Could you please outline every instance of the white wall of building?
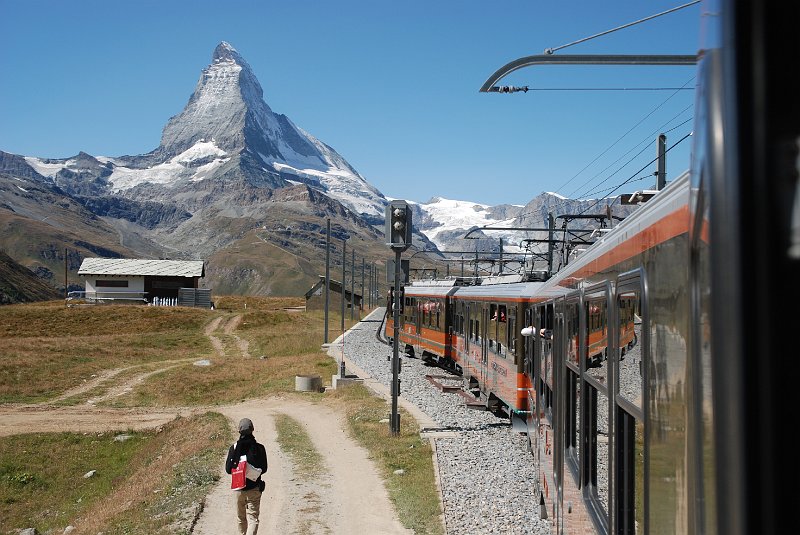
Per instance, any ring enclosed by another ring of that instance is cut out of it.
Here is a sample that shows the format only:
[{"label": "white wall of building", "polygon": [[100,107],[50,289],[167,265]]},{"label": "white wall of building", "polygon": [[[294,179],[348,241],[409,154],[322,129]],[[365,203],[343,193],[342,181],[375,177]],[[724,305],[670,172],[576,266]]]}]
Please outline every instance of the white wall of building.
[{"label": "white wall of building", "polygon": [[[144,276],[129,276],[125,277],[113,276],[94,276],[85,278],[87,296],[92,293],[103,294],[109,294],[122,292],[125,293],[131,292],[138,293],[144,292]],[[128,287],[97,287],[97,280],[128,280]]]}]

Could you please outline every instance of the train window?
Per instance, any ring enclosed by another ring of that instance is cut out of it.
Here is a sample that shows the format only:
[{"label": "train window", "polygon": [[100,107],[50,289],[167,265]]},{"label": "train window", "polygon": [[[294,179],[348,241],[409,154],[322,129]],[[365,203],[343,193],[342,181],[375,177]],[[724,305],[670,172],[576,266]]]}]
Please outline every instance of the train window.
[{"label": "train window", "polygon": [[615,468],[617,485],[616,516],[617,520],[617,533],[621,535],[634,535],[645,532],[644,525],[644,502],[643,497],[644,467],[644,422],[638,419],[623,409],[618,407],[617,412],[617,451]]},{"label": "train window", "polygon": [[569,368],[566,371],[566,392],[565,427],[565,444],[566,456],[572,473],[579,478],[579,464],[580,460],[579,449],[580,394],[580,386],[579,373]]},{"label": "train window", "polygon": [[[549,388],[552,393],[553,386],[553,346],[552,333],[549,338],[546,336],[542,337],[543,342],[542,363],[542,374],[545,383]],[[549,303],[546,307],[546,331],[553,332],[554,305]]]},{"label": "train window", "polygon": [[583,357],[583,378],[579,389],[582,396],[581,405],[583,419],[579,421],[580,437],[583,443],[582,474],[585,495],[599,513],[599,520],[605,530],[609,524],[611,443],[610,439],[611,419],[611,398],[609,392],[610,368],[608,327],[610,286],[604,285],[594,290],[586,291],[582,311],[584,315],[582,345],[579,352]]},{"label": "train window", "polygon": [[472,329],[471,337],[475,342],[479,342],[481,337],[480,328],[480,321],[481,307],[475,303],[470,307],[471,315]]},{"label": "train window", "polygon": [[570,303],[565,309],[566,352],[567,362],[573,365],[575,371],[579,371],[580,366],[578,354],[579,356],[579,313],[580,309],[578,303]]},{"label": "train window", "polygon": [[610,454],[609,433],[609,400],[607,395],[590,383],[584,382],[583,386],[584,390],[585,421],[581,422],[582,432],[586,454],[583,460],[583,476],[584,494],[602,513],[600,520],[604,526],[608,526],[609,480],[608,474]]},{"label": "train window", "polygon": [[504,339],[509,353],[513,358],[516,353],[516,336],[517,332],[516,325],[516,317],[511,313],[508,318],[508,326],[506,330],[506,335]]},{"label": "train window", "polygon": [[540,405],[547,415],[551,414],[552,400],[552,390],[548,385],[546,380],[547,376],[548,364],[552,357],[552,323],[553,313],[552,304],[544,306],[541,306],[537,312],[537,322],[538,334],[535,340],[535,354],[538,361],[538,387],[540,398]]},{"label": "train window", "polygon": [[580,363],[579,359],[580,327],[580,304],[575,296],[563,305],[564,329],[563,343],[564,358],[563,378],[564,386],[564,426],[563,430],[564,446],[564,455],[568,468],[578,481],[580,480],[579,461],[579,450],[580,392]]},{"label": "train window", "polygon": [[586,346],[586,365],[590,375],[602,383],[607,384],[608,378],[608,332],[607,328],[608,320],[608,309],[606,297],[587,299],[584,305],[584,312],[586,316],[586,330],[585,334]]},{"label": "train window", "polygon": [[640,409],[642,408],[643,382],[642,371],[642,357],[639,342],[641,338],[641,295],[639,290],[632,290],[619,293],[617,297],[618,339],[618,354],[617,377],[618,391],[621,397]]},{"label": "train window", "polygon": [[506,345],[508,336],[507,331],[506,305],[499,305],[498,310],[497,335],[497,339],[498,353],[501,354],[508,353]]}]

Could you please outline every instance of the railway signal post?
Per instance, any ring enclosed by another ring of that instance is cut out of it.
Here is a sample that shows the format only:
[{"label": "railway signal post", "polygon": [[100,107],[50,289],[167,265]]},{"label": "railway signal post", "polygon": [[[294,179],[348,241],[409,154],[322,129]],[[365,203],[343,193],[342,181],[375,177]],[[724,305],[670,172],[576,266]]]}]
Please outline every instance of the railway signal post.
[{"label": "railway signal post", "polygon": [[393,354],[391,363],[392,369],[391,393],[392,399],[392,411],[390,421],[390,429],[393,435],[399,435],[400,429],[400,416],[398,410],[398,400],[400,383],[399,378],[400,365],[399,356],[399,318],[400,306],[401,254],[411,246],[412,238],[412,220],[410,207],[405,200],[394,200],[387,205],[385,216],[385,233],[387,244],[395,253],[394,272],[394,281],[392,305],[393,317]]}]

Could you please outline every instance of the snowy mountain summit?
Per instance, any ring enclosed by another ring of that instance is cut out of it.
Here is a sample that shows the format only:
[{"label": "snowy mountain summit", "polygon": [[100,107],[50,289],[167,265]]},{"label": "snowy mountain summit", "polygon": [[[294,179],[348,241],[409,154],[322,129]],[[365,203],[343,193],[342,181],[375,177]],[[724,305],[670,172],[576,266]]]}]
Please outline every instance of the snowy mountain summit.
[{"label": "snowy mountain summit", "polygon": [[[169,120],[163,130],[160,146],[148,154],[113,158],[97,157],[95,162],[104,168],[94,185],[96,194],[112,193],[124,196],[160,200],[173,196],[176,191],[196,188],[215,189],[208,184],[197,185],[204,181],[239,181],[258,187],[274,189],[301,182],[338,201],[357,214],[382,218],[386,200],[379,190],[370,184],[335,150],[295,125],[286,115],[274,113],[264,99],[262,88],[252,69],[235,48],[226,42],[221,42],[214,50],[211,63],[202,71],[194,91],[184,109]],[[28,157],[27,162],[34,169],[68,191],[86,188],[72,181],[76,159],[50,160]]]},{"label": "snowy mountain summit", "polygon": [[257,174],[261,171],[287,181],[303,182],[321,190],[358,213],[381,216],[385,202],[383,195],[369,183],[332,148],[298,127],[286,115],[274,113],[264,100],[262,87],[249,65],[234,47],[223,41],[214,50],[211,63],[202,72],[195,89],[183,111],[170,119],[163,131],[161,143],[157,152],[172,158],[193,150],[207,159],[238,155],[243,158],[246,167]]}]

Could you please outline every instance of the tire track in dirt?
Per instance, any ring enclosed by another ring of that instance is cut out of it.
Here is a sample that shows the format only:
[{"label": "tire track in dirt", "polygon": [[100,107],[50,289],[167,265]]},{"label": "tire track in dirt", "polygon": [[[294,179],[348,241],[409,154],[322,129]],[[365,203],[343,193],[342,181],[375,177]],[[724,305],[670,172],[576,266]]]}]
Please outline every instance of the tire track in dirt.
[{"label": "tire track in dirt", "polygon": [[208,337],[212,345],[217,353],[220,357],[224,357],[225,355],[224,347],[220,339],[213,335],[212,333],[216,331],[223,319],[221,316],[216,318],[206,326],[204,330],[204,334]]},{"label": "tire track in dirt", "polygon": [[[218,331],[234,340],[236,346],[244,358],[250,358],[249,347],[249,342],[239,336],[234,332],[238,327],[242,320],[242,315],[235,315],[226,320],[222,317],[216,318],[206,326],[204,333],[210,340],[219,357],[225,357],[226,355],[224,344],[221,339],[214,334]],[[224,325],[221,323],[225,320]]]},{"label": "tire track in dirt", "polygon": [[182,362],[182,363],[160,368],[137,375],[124,383],[115,386],[102,395],[97,397],[90,398],[86,403],[91,404],[95,404],[103,402],[113,398],[122,396],[131,393],[135,387],[144,382],[147,378],[173,369],[186,364],[189,360]]}]

